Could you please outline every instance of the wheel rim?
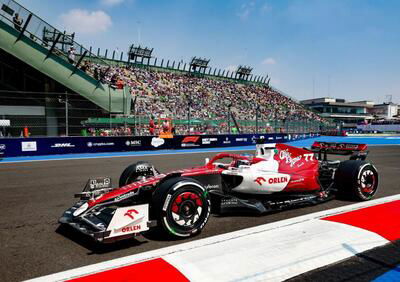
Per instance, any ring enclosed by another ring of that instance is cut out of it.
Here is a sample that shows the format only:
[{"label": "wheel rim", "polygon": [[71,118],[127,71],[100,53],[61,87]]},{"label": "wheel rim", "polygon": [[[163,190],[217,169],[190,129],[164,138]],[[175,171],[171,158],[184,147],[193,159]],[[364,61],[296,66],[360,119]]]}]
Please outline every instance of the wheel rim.
[{"label": "wheel rim", "polygon": [[171,215],[174,222],[177,225],[184,228],[189,228],[196,224],[199,220],[203,210],[203,201],[201,198],[201,196],[194,192],[184,192],[178,195],[177,195],[172,204],[171,209]]},{"label": "wheel rim", "polygon": [[372,170],[368,169],[366,169],[361,173],[359,181],[360,190],[363,194],[368,196],[372,195],[375,191],[376,190],[376,186],[377,180],[375,174]]}]

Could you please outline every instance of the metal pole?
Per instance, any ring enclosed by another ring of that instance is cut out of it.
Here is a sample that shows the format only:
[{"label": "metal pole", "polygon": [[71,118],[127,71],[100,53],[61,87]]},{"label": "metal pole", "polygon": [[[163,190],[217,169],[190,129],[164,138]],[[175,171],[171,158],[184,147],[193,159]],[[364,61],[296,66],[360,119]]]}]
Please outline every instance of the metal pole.
[{"label": "metal pole", "polygon": [[110,86],[108,86],[109,92],[109,120],[110,132],[112,129],[111,114],[111,95]]},{"label": "metal pole", "polygon": [[188,128],[188,134],[190,134],[190,101],[188,101],[188,110],[187,114]]},{"label": "metal pole", "polygon": [[256,110],[256,133],[257,135],[259,131],[258,130],[258,116],[259,106],[257,103]]},{"label": "metal pole", "polygon": [[66,135],[68,138],[69,134],[69,118],[68,113],[69,115],[68,106],[68,94],[66,91],[65,106],[65,111],[66,127]]},{"label": "metal pole", "polygon": [[126,88],[128,86],[124,86],[123,91],[123,106],[124,122],[124,130],[125,130],[124,135],[125,137],[125,133],[127,128],[127,109],[126,92],[125,94]]},{"label": "metal pole", "polygon": [[228,134],[231,134],[230,117],[231,112],[230,109],[230,104],[228,107]]}]

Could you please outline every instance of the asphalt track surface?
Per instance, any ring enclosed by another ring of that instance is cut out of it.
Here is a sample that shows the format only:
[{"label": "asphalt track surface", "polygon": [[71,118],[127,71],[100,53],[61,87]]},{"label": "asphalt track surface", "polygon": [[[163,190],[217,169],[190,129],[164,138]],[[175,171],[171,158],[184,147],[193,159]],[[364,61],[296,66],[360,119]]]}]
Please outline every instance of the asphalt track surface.
[{"label": "asphalt track surface", "polygon": [[[201,234],[197,237],[184,240],[166,241],[161,238],[150,239],[139,237],[109,245],[98,245],[74,231],[59,227],[57,220],[61,214],[74,203],[73,194],[81,191],[89,177],[104,176],[111,176],[116,184],[121,172],[127,165],[140,160],[151,161],[161,172],[203,164],[206,157],[212,157],[215,153],[188,154],[92,159],[83,159],[0,164],[0,194],[2,199],[0,217],[0,281],[19,281],[91,264],[202,238],[298,216],[350,204],[352,202],[335,200],[315,206],[311,206],[260,216],[212,216]],[[380,189],[375,198],[393,195],[400,193],[400,146],[388,146],[384,147],[370,147],[369,159],[375,164],[380,174]]]}]

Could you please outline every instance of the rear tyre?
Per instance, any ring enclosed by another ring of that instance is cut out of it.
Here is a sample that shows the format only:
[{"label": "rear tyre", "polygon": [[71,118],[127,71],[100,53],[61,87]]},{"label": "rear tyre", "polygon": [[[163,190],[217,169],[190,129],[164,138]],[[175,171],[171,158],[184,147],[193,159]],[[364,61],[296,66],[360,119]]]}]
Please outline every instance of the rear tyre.
[{"label": "rear tyre", "polygon": [[201,232],[208,220],[211,208],[210,198],[205,188],[198,181],[188,178],[178,177],[166,181],[157,188],[153,195],[153,216],[157,219],[160,230],[170,236],[180,238],[193,236]]},{"label": "rear tyre", "polygon": [[378,187],[378,173],[375,167],[371,164],[365,161],[357,160],[349,160],[341,163],[338,168],[335,174],[335,185],[338,189],[340,195],[344,197],[352,200],[363,201],[369,200],[376,194]]},{"label": "rear tyre", "polygon": [[143,161],[139,161],[139,162],[133,164],[127,167],[122,173],[119,179],[119,187],[121,187],[129,184],[133,182],[141,180],[147,177],[151,177],[159,173],[154,167],[153,165],[147,162]]}]

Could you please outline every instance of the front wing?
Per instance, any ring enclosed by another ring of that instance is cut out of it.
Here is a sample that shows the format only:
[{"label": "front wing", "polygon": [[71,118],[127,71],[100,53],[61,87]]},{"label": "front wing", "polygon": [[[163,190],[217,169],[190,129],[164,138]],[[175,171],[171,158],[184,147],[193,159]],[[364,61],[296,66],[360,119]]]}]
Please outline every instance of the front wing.
[{"label": "front wing", "polygon": [[126,237],[130,237],[138,235],[142,232],[149,230],[150,227],[154,226],[154,222],[149,221],[149,205],[145,204],[121,207],[114,209],[106,207],[100,210],[88,210],[79,215],[76,215],[79,210],[84,204],[81,200],[65,212],[59,220],[60,223],[68,225],[100,242],[109,242]]}]

